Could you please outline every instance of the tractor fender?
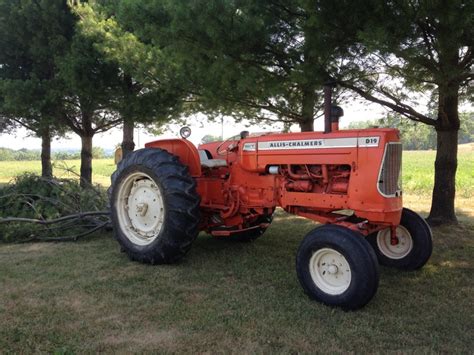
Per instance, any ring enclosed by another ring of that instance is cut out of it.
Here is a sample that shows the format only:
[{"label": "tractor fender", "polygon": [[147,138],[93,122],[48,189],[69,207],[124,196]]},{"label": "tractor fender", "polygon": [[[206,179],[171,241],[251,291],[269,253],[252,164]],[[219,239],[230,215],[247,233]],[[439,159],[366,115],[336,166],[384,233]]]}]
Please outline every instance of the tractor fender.
[{"label": "tractor fender", "polygon": [[159,148],[165,150],[170,153],[178,157],[181,163],[187,166],[192,177],[197,177],[201,176],[201,166],[199,154],[197,149],[190,141],[183,139],[163,139],[150,142],[145,144],[145,148]]}]

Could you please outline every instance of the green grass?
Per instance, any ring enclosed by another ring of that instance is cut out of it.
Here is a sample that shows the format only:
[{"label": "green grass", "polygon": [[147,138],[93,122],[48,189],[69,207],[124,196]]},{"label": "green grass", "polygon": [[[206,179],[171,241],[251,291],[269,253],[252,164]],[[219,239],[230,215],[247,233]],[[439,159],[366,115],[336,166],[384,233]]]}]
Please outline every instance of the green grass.
[{"label": "green grass", "polygon": [[[25,172],[30,172],[40,174],[41,172],[41,166],[39,161],[0,161],[0,183],[7,183],[15,176]],[[110,176],[115,169],[115,165],[113,159],[93,159],[93,182],[106,186],[110,185]],[[53,170],[54,175],[60,177],[75,177],[74,174],[68,173],[64,168],[71,169],[77,174],[80,172],[80,160],[67,160],[65,161],[54,161],[53,164],[54,165]]]},{"label": "green grass", "polygon": [[[295,256],[300,240],[316,225],[310,221],[278,212],[272,225],[263,237],[252,243],[239,244],[214,239],[204,234],[199,237],[191,251],[181,263],[168,266],[148,266],[129,261],[108,232],[76,243],[0,245],[0,352],[28,353],[33,352],[99,352],[254,353],[370,352],[471,353],[474,346],[473,328],[474,204],[471,197],[474,184],[474,155],[472,151],[462,151],[459,158],[457,211],[461,224],[434,229],[434,252],[428,264],[420,271],[404,272],[381,267],[380,283],[377,295],[365,308],[355,312],[346,312],[313,302],[306,297],[298,283],[295,270]],[[404,152],[405,205],[426,215],[429,210],[434,152]],[[39,171],[39,163],[0,162],[0,182],[8,181],[12,176],[25,170]],[[106,185],[114,168],[111,160],[94,161],[94,180]],[[79,166],[77,161],[67,164]]]},{"label": "green grass", "polygon": [[[414,194],[418,193],[425,194],[431,194],[434,182],[434,174],[433,174],[435,155],[436,151],[405,151],[403,154],[403,187],[406,192]],[[456,181],[456,188],[459,197],[469,198],[474,195],[474,150],[461,150],[458,155],[458,167]]]},{"label": "green grass", "polygon": [[185,259],[178,264],[169,266],[148,266],[129,261],[109,234],[76,243],[15,245],[0,245],[0,349],[7,352],[141,352],[146,351],[188,353],[237,353],[384,352],[430,352],[471,353],[474,345],[472,303],[473,287],[472,274],[474,251],[474,223],[434,230],[434,253],[429,263],[420,271],[406,273],[382,267],[378,295],[364,308],[355,312],[345,312],[310,301],[299,286],[294,268],[296,251],[303,236],[315,226],[312,222],[278,212],[277,217],[265,235],[255,242],[239,244],[216,240],[206,235],[200,236]]}]

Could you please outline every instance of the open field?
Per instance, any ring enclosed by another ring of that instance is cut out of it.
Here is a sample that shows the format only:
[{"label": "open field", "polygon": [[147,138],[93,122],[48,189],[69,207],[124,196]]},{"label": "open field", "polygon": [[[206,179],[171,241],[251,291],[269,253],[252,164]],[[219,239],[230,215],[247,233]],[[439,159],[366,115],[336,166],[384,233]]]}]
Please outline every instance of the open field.
[{"label": "open field", "polygon": [[[39,174],[41,173],[41,166],[39,161],[0,161],[0,183],[7,183],[15,176],[27,172]],[[93,181],[104,186],[110,185],[110,176],[115,169],[115,165],[113,159],[93,159]],[[55,176],[60,177],[75,178],[74,174],[69,173],[66,169],[71,169],[74,173],[79,174],[80,168],[80,160],[67,160],[63,161],[53,161],[53,172]]]},{"label": "open field", "polygon": [[[434,179],[433,174],[435,155],[436,151],[403,151],[403,187],[406,192],[410,194],[431,194]],[[469,198],[474,196],[474,144],[469,144],[459,145],[457,179],[456,186],[459,197]]]},{"label": "open field", "polygon": [[[472,276],[474,269],[474,151],[467,149],[460,153],[457,208],[460,225],[434,228],[434,253],[428,264],[420,271],[406,273],[383,267],[377,296],[364,308],[356,312],[345,312],[310,301],[304,294],[297,281],[295,267],[296,250],[304,235],[316,226],[313,222],[278,211],[275,220],[264,236],[252,243],[232,243],[201,235],[186,258],[178,264],[169,266],[148,266],[129,261],[108,232],[76,243],[0,245],[0,352],[133,352],[196,353],[262,353],[359,352],[471,353],[474,346],[474,283]],[[434,152],[404,152],[404,169],[405,205],[426,216],[429,210]],[[38,163],[0,163],[0,182],[5,182],[23,169],[39,169]],[[95,181],[105,185],[114,167],[110,160],[94,162]]]}]

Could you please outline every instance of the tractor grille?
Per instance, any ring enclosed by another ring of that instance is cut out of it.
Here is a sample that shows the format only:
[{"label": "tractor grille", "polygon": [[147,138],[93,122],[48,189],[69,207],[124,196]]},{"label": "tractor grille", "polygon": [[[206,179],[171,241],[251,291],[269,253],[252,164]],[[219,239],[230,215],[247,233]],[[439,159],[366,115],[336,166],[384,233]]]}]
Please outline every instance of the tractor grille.
[{"label": "tractor grille", "polygon": [[381,194],[385,196],[399,196],[401,189],[401,178],[400,180],[401,173],[402,151],[402,143],[387,143],[385,149],[384,155],[378,181],[378,188]]}]

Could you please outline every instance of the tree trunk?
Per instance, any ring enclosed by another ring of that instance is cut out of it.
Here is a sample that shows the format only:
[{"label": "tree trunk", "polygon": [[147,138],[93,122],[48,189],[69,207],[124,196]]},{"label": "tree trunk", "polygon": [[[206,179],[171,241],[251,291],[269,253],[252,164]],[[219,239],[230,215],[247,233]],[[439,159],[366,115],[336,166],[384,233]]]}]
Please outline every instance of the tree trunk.
[{"label": "tree trunk", "polygon": [[41,176],[47,178],[52,178],[53,174],[52,174],[51,151],[51,136],[50,127],[48,126],[41,131],[42,146],[41,151],[41,161],[42,171]]},{"label": "tree trunk", "polygon": [[299,124],[300,128],[302,132],[313,131],[314,131],[314,121],[310,120],[312,121],[300,121]]},{"label": "tree trunk", "polygon": [[431,209],[428,219],[428,221],[432,226],[448,223],[456,223],[457,219],[455,213],[455,179],[457,167],[458,133],[457,129],[452,131],[437,131],[437,150],[435,164],[435,177]]},{"label": "tree trunk", "polygon": [[81,187],[89,187],[92,183],[92,149],[93,135],[82,135],[81,138],[82,145],[81,154],[81,159],[80,176],[81,180],[80,183]]},{"label": "tree trunk", "polygon": [[435,127],[437,132],[437,150],[435,164],[435,177],[431,209],[429,216],[427,220],[432,226],[437,225],[457,222],[455,211],[455,180],[457,167],[458,135],[460,124],[458,112],[458,86],[444,86],[439,88],[439,98],[438,119]]},{"label": "tree trunk", "polygon": [[299,125],[302,132],[309,131],[314,131],[314,109],[316,98],[315,88],[312,86],[307,87],[303,88],[302,105],[302,109],[301,120],[299,121]]},{"label": "tree trunk", "polygon": [[122,159],[126,157],[129,154],[134,151],[135,147],[134,138],[133,139],[134,133],[134,124],[133,120],[124,120],[123,133],[123,140],[121,145],[122,149]]}]

